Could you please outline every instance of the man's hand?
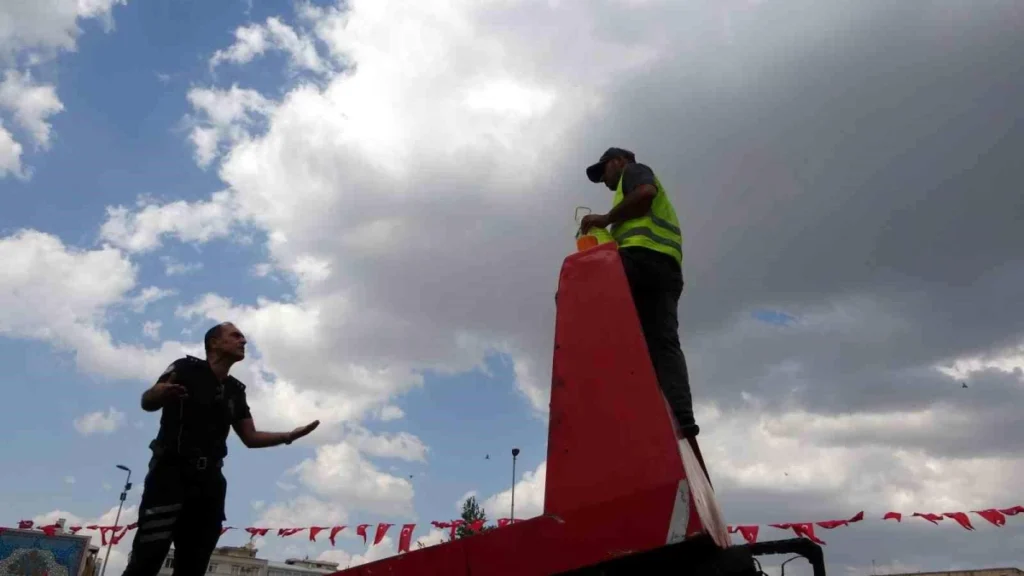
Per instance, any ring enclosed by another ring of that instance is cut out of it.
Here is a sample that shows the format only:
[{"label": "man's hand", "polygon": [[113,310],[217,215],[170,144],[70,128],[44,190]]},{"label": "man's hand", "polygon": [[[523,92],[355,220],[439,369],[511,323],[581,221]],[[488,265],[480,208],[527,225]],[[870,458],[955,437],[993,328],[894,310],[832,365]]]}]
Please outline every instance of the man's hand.
[{"label": "man's hand", "polygon": [[610,222],[610,221],[607,215],[593,214],[587,214],[581,221],[581,232],[585,234],[591,227],[606,228]]},{"label": "man's hand", "polygon": [[311,423],[301,427],[299,427],[288,433],[288,442],[289,444],[307,435],[317,428],[320,424],[319,419]]},{"label": "man's hand", "polygon": [[153,388],[158,400],[161,404],[165,404],[169,402],[187,398],[188,396],[186,388],[176,382],[176,373],[171,372],[166,382],[162,382],[155,384]]},{"label": "man's hand", "polygon": [[166,381],[158,382],[148,389],[142,394],[141,405],[144,411],[153,412],[159,410],[170,403],[176,401],[187,398],[187,389],[183,386],[176,383],[176,374],[171,372]]}]

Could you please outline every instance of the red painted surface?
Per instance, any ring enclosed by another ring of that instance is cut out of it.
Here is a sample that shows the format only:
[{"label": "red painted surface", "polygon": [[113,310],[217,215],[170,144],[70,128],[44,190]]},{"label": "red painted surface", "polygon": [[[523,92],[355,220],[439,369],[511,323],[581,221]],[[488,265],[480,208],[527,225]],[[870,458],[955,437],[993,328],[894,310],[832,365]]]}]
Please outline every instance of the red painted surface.
[{"label": "red painted surface", "polygon": [[551,399],[544,515],[476,536],[407,553],[337,573],[348,576],[393,575],[463,575],[522,576],[551,574],[589,565],[621,555],[656,548],[669,541],[701,533],[706,525],[729,538],[720,520],[713,492],[706,481],[689,481],[683,464],[685,452],[690,474],[701,474],[700,467],[685,441],[681,447],[670,412],[656,380],[616,246],[607,243],[566,257],[559,280]]},{"label": "red painted surface", "polygon": [[468,538],[407,553],[340,572],[346,576],[480,575],[495,576],[541,576],[565,571],[630,553],[652,548],[650,542],[664,538],[663,531],[666,501],[671,502],[673,496],[662,488],[632,494],[623,498],[574,510],[563,516],[541,516]]},{"label": "red painted surface", "polygon": [[685,478],[670,414],[657,382],[616,246],[606,245],[571,255],[564,261],[559,282],[551,394],[547,473],[544,513],[559,514],[586,504],[608,500],[633,492]]}]

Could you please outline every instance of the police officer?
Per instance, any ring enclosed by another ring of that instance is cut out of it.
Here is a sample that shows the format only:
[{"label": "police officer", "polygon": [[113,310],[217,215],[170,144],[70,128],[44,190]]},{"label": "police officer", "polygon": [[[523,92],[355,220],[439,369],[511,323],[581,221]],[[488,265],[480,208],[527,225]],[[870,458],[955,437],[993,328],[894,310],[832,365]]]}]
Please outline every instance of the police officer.
[{"label": "police officer", "polygon": [[162,411],[159,433],[150,445],[153,454],[145,481],[137,525],[128,566],[123,574],[127,576],[155,576],[166,558],[172,541],[175,545],[174,576],[191,576],[203,574],[220,536],[225,514],[226,481],[221,470],[227,452],[226,439],[232,426],[243,444],[251,449],[288,444],[307,435],[319,425],[319,420],[289,432],[266,432],[256,430],[246,399],[245,386],[227,373],[232,365],[245,357],[245,336],[230,322],[212,327],[205,335],[206,360],[188,356],[172,363],[152,387],[142,394],[141,404],[144,411]]},{"label": "police officer", "polygon": [[611,210],[606,214],[589,214],[581,220],[581,229],[584,233],[592,227],[604,228],[610,225],[612,235],[619,247],[619,252],[658,381],[684,437],[693,438],[700,432],[694,418],[686,360],[681,348],[678,332],[678,302],[683,288],[682,265],[682,235],[673,206],[666,192],[650,167],[636,162],[635,155],[628,150],[613,147],[607,150],[596,163],[586,169],[589,180],[594,183],[602,182],[615,193]]}]

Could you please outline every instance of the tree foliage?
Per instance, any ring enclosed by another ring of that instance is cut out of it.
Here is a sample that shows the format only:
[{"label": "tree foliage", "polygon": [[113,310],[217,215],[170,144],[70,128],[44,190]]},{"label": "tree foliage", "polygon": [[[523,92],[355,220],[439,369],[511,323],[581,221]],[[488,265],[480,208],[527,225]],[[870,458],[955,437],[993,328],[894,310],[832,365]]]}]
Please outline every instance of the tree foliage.
[{"label": "tree foliage", "polygon": [[465,523],[457,528],[456,534],[456,538],[461,538],[490,531],[495,527],[482,526],[481,529],[475,531],[469,526],[475,522],[480,521],[486,525],[487,520],[486,513],[474,496],[470,496],[463,504],[461,518]]}]

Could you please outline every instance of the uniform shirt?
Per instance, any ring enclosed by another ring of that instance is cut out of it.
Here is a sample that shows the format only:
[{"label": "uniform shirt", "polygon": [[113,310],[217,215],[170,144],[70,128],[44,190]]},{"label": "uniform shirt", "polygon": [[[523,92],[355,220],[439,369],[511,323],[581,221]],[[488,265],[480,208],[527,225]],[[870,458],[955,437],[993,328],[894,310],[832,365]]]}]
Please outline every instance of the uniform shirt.
[{"label": "uniform shirt", "polygon": [[653,170],[646,165],[638,163],[630,163],[623,169],[622,184],[623,196],[626,196],[637,187],[646,184],[655,185],[655,176]]},{"label": "uniform shirt", "polygon": [[245,385],[230,375],[220,382],[206,361],[189,355],[172,363],[159,378],[157,382],[165,382],[169,379],[171,372],[175,372],[175,382],[186,388],[188,397],[174,401],[163,407],[158,435],[151,445],[152,449],[189,458],[203,457],[212,458],[223,458],[227,453],[226,439],[232,425],[252,416],[246,398]]}]

